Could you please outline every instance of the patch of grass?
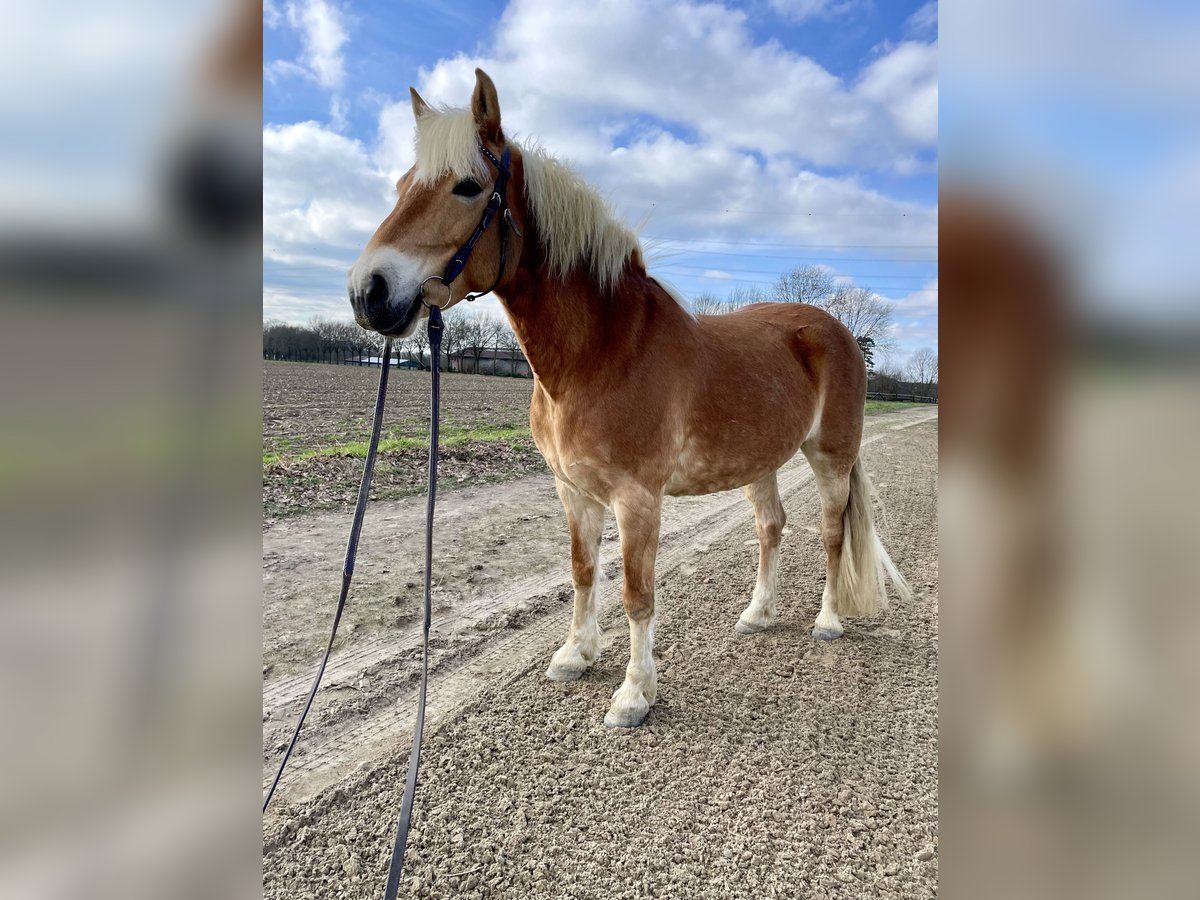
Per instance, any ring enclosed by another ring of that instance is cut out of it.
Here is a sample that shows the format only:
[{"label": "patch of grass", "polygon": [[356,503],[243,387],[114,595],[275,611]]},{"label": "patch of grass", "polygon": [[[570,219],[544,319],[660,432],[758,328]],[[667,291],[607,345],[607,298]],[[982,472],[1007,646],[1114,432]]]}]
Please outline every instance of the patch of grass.
[{"label": "patch of grass", "polygon": [[[486,426],[471,428],[456,426],[443,426],[439,443],[443,447],[451,447],[474,441],[506,441],[517,447],[521,438],[530,438],[530,428],[517,426]],[[366,458],[369,442],[363,441],[335,445],[307,450],[295,453],[263,453],[263,466],[267,467],[282,462],[293,462],[320,457],[331,456],[353,458]],[[395,436],[381,438],[379,446],[380,452],[428,447],[428,437]]]},{"label": "patch of grass", "polygon": [[918,406],[928,406],[933,407],[933,404],[918,403],[905,401],[889,401],[868,399],[865,404],[865,413],[870,414],[875,413],[897,411]]}]

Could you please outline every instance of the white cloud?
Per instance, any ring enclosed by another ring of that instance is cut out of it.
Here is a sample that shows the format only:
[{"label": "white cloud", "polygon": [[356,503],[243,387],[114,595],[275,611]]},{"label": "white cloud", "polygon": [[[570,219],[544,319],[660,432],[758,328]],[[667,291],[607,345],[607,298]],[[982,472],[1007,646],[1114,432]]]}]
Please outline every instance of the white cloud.
[{"label": "white cloud", "polygon": [[770,7],[780,15],[795,22],[800,22],[811,19],[829,19],[846,14],[864,5],[864,0],[770,0]]},{"label": "white cloud", "polygon": [[874,101],[887,112],[898,132],[916,146],[931,146],[937,143],[938,116],[937,45],[905,41],[866,68],[858,84],[858,93]]},{"label": "white cloud", "polygon": [[263,249],[264,267],[263,318],[303,322],[316,315],[350,318],[345,291],[346,272],[371,234],[392,206],[392,182],[373,166],[363,145],[312,121],[283,126],[269,126],[263,130]]},{"label": "white cloud", "polygon": [[347,125],[347,114],[349,110],[349,102],[344,98],[338,95],[334,95],[331,99],[329,116],[331,125],[335,131],[344,131]]},{"label": "white cloud", "polygon": [[592,182],[602,187],[627,219],[637,222],[649,215],[645,230],[651,235],[693,237],[735,235],[738,239],[783,240],[825,245],[904,244],[935,245],[936,221],[934,213],[915,204],[896,201],[861,185],[855,176],[824,176],[805,169],[793,160],[774,158],[763,163],[731,148],[691,143],[659,131],[627,147],[613,149],[582,168]]},{"label": "white cloud", "polygon": [[938,348],[938,278],[934,277],[925,282],[922,287],[899,300],[889,300],[895,308],[892,334],[898,344],[901,358],[905,358],[914,350],[923,346]]},{"label": "white cloud", "polygon": [[268,79],[301,76],[309,78],[325,89],[336,90],[342,86],[345,76],[342,48],[349,39],[339,10],[324,0],[304,0],[287,3],[283,13],[271,2],[264,4],[264,24],[269,28],[277,28],[286,16],[287,25],[299,33],[303,49],[300,60],[274,60],[264,65],[264,71]]},{"label": "white cloud", "polygon": [[907,20],[905,26],[905,33],[912,35],[922,35],[932,32],[936,33],[938,26],[938,17],[939,9],[937,0],[930,0],[914,12]]},{"label": "white cloud", "polygon": [[[429,99],[461,105],[472,89],[474,67],[481,64],[498,83],[505,115],[520,131],[535,128],[548,144],[577,159],[597,142],[598,126],[616,129],[633,117],[653,117],[673,128],[695,133],[701,141],[774,155],[787,155],[822,166],[860,166],[891,170],[896,160],[936,146],[936,46],[905,43],[874,62],[860,83],[849,83],[775,42],[755,43],[745,13],[712,4],[619,2],[599,4],[577,0],[552,4],[515,0],[501,17],[492,55],[442,60],[424,75],[421,86]],[[570,52],[546,53],[546,47],[570,48]]]},{"label": "white cloud", "polygon": [[338,270],[343,274],[394,202],[392,182],[373,166],[363,146],[312,121],[283,126],[269,126],[263,130],[263,198],[264,260],[290,264],[306,262]]}]

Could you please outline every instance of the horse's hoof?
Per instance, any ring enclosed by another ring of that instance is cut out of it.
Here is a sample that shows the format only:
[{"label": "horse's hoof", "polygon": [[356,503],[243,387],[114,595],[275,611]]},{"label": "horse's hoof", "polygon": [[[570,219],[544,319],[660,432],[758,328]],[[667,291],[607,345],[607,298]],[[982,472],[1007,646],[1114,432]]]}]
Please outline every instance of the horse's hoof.
[{"label": "horse's hoof", "polygon": [[819,627],[814,627],[811,633],[813,638],[819,641],[831,641],[836,640],[842,637],[844,632],[841,630],[835,630]]},{"label": "horse's hoof", "polygon": [[[642,724],[648,714],[652,697],[647,697],[644,690],[628,682],[623,682],[613,694],[613,700],[604,720],[605,726],[611,728],[634,728]],[[651,695],[657,692],[653,688],[649,688]]]},{"label": "horse's hoof", "polygon": [[746,635],[757,634],[766,630],[768,626],[763,624],[748,623],[740,618],[735,625],[735,629],[738,633]]},{"label": "horse's hoof", "polygon": [[582,677],[586,670],[586,666],[575,667],[559,665],[552,662],[546,672],[546,677],[553,681],[562,683],[575,681]]},{"label": "horse's hoof", "polygon": [[604,725],[609,728],[636,728],[643,724],[648,714],[649,709],[648,705],[644,708],[636,708],[618,710],[610,709],[604,719]]}]

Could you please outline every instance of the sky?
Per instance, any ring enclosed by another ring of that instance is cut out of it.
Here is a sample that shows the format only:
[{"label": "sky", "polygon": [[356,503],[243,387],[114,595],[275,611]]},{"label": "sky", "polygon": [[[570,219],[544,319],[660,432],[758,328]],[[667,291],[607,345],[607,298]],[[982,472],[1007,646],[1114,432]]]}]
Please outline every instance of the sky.
[{"label": "sky", "polygon": [[[468,105],[477,65],[487,70],[497,84],[505,131],[522,143],[536,143],[573,166],[642,234],[651,273],[671,283],[686,297],[708,292],[722,298],[739,284],[767,290],[779,274],[801,265],[826,265],[837,279],[870,289],[894,303],[897,360],[921,346],[937,347],[938,12],[936,2],[885,3],[880,0],[763,0],[744,4],[649,0],[421,0],[269,1],[264,4],[264,318],[300,322],[319,316],[350,319],[344,275],[394,203],[394,183],[413,164],[413,121],[407,88],[414,85],[429,103]],[[498,301],[487,297],[475,306],[499,313]]]}]

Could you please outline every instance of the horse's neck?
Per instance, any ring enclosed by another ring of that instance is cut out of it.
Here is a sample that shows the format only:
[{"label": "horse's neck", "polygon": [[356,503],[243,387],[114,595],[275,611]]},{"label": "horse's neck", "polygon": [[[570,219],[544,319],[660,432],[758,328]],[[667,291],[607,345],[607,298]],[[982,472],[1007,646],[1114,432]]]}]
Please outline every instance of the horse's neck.
[{"label": "horse's neck", "polygon": [[635,371],[638,359],[670,348],[685,349],[695,334],[696,322],[647,275],[641,264],[630,262],[610,293],[602,290],[588,271],[576,271],[566,277],[554,277],[540,260],[522,260],[521,271],[498,292],[535,376],[554,397],[571,389],[571,383],[589,383],[602,375],[609,384],[621,373]]},{"label": "horse's neck", "polygon": [[572,390],[573,385],[601,380],[610,385],[621,380],[620,373],[636,369],[638,360],[650,354],[682,350],[695,343],[696,321],[647,275],[640,253],[634,253],[609,291],[602,288],[586,262],[565,273],[555,273],[547,258],[537,219],[528,213],[524,218],[524,239],[516,273],[497,291],[536,378],[553,398]]},{"label": "horse's neck", "polygon": [[599,315],[600,296],[589,296],[587,281],[581,277],[553,278],[543,272],[524,270],[500,294],[516,335],[536,377],[555,393],[557,387],[568,382],[586,366],[598,331],[603,324]]}]

